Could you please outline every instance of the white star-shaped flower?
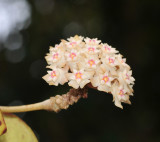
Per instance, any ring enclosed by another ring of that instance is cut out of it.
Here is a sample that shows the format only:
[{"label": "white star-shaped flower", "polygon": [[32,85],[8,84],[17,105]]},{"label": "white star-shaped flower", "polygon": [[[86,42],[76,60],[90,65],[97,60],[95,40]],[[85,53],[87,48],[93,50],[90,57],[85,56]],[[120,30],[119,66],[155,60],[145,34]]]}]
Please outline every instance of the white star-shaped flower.
[{"label": "white star-shaped flower", "polygon": [[121,57],[123,56],[119,54],[115,56],[117,60],[117,62],[121,71],[125,69],[125,68],[129,68],[127,69],[130,70],[130,66],[127,64],[126,63],[126,59]]},{"label": "white star-shaped flower", "polygon": [[127,93],[127,89],[126,91],[122,86],[120,86],[117,91],[119,92],[117,94],[119,101],[124,102],[129,102],[129,95],[125,94]]},{"label": "white star-shaped flower", "polygon": [[85,72],[84,69],[80,69],[82,70],[73,70],[73,73],[68,73],[68,79],[70,80],[68,84],[70,84],[68,85],[74,87],[72,88],[78,89],[79,87],[82,88],[88,83],[91,81],[89,80],[92,76],[94,74],[88,73],[90,72]]},{"label": "white star-shaped flower", "polygon": [[102,62],[107,65],[111,67],[115,67],[117,64],[117,60],[116,62],[115,56],[108,56],[106,55],[103,59],[102,57]]},{"label": "white star-shaped flower", "polygon": [[135,79],[130,75],[132,75],[132,71],[130,71],[124,70],[124,71],[119,73],[119,80],[123,85],[125,83],[130,84],[134,84]]},{"label": "white star-shaped flower", "polygon": [[59,43],[61,44],[56,44],[53,48],[51,45],[49,51],[52,52],[57,52],[58,51],[65,52],[65,44],[63,40],[62,42]]},{"label": "white star-shaped flower", "polygon": [[98,65],[98,64],[100,61],[98,59],[90,57],[90,58],[85,59],[85,65],[87,69],[94,69],[95,70]]},{"label": "white star-shaped flower", "polygon": [[98,53],[100,52],[97,46],[90,45],[86,44],[84,50],[80,52],[86,54],[87,56],[92,55],[96,55],[94,56],[98,57]]},{"label": "white star-shaped flower", "polygon": [[107,56],[103,58],[101,58],[103,64],[100,65],[100,66],[103,70],[107,70],[113,75],[117,75],[116,68],[117,70],[116,65],[117,67],[117,62],[114,56]]},{"label": "white star-shaped flower", "polygon": [[64,67],[66,63],[64,56],[64,52],[63,52],[59,50],[58,50],[54,52],[50,52],[45,58],[49,65],[50,64],[51,65],[52,64],[57,65],[59,67]]},{"label": "white star-shaped flower", "polygon": [[72,43],[74,44],[74,42],[77,42],[75,43],[80,44],[82,41],[84,37],[76,35],[76,36],[68,38],[67,40]]},{"label": "white star-shaped flower", "polygon": [[63,84],[68,81],[65,75],[66,74],[66,70],[64,68],[64,70],[59,68],[53,67],[53,70],[51,71],[46,71],[49,73],[43,77],[44,80],[50,84],[48,85],[53,85],[58,86],[58,84],[64,85]]},{"label": "white star-shaped flower", "polygon": [[131,104],[130,100],[129,99],[129,95],[126,93],[128,93],[127,90],[125,90],[122,86],[118,86],[118,84],[120,83],[117,82],[113,83],[111,91],[113,95],[113,99],[115,103],[115,105],[121,108],[123,108],[122,104],[121,106],[121,102],[122,102],[126,103]]},{"label": "white star-shaped flower", "polygon": [[91,82],[93,86],[98,88],[98,90],[103,91],[108,93],[109,91],[110,93],[111,82],[115,79],[109,75],[108,72],[106,72],[103,74],[99,74],[100,72],[94,76],[91,80]]},{"label": "white star-shaped flower", "polygon": [[105,44],[101,44],[101,47],[100,45],[103,55],[110,54],[114,54],[119,52],[114,48],[113,48],[106,43]]},{"label": "white star-shaped flower", "polygon": [[102,40],[97,40],[97,38],[95,38],[91,39],[87,37],[86,39],[85,37],[84,41],[87,43],[85,44],[94,45],[98,45],[101,41]]},{"label": "white star-shaped flower", "polygon": [[66,54],[67,61],[72,61],[72,62],[77,60],[78,58],[79,52],[75,50],[72,49],[71,51],[66,53],[65,56]]}]

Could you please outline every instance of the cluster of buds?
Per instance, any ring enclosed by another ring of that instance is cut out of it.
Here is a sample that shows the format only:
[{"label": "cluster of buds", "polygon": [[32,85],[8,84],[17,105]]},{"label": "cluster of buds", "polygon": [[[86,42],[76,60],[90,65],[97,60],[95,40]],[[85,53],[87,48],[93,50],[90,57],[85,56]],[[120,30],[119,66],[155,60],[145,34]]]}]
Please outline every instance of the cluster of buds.
[{"label": "cluster of buds", "polygon": [[121,102],[130,104],[129,97],[133,92],[132,88],[135,80],[132,76],[132,72],[129,65],[126,64],[126,59],[122,58],[122,54],[119,54],[117,50],[106,43],[101,43],[101,41],[96,38],[92,39],[76,35],[76,36],[68,38],[67,40],[61,40],[60,44],[55,45],[55,47],[50,47],[49,52],[45,58],[48,64],[47,68],[50,68],[47,72],[49,73],[42,78],[50,85],[58,86],[60,84],[62,85],[67,82],[69,86],[71,86],[76,89],[80,88],[84,88],[85,86],[89,84],[93,87],[101,91],[113,94],[113,100],[118,107],[123,108]]}]

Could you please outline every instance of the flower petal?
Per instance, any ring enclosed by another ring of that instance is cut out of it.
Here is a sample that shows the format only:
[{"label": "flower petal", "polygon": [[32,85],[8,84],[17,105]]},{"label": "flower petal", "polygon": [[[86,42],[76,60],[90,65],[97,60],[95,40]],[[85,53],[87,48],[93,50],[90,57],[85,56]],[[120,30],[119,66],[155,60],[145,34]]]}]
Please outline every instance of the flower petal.
[{"label": "flower petal", "polygon": [[79,85],[75,80],[71,80],[68,84],[68,85],[74,87],[72,88],[78,89],[79,87]]},{"label": "flower petal", "polygon": [[92,78],[91,81],[93,87],[97,87],[100,83],[100,80],[98,76],[96,76]]},{"label": "flower petal", "polygon": [[86,80],[82,80],[80,83],[80,88],[83,88],[86,84],[90,82],[88,79],[84,79]]}]

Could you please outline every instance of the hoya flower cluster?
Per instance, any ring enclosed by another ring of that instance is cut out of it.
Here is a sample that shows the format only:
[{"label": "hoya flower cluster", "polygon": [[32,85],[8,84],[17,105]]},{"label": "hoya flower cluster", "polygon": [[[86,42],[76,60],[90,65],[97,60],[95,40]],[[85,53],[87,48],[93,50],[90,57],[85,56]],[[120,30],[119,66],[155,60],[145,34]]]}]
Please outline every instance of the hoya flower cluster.
[{"label": "hoya flower cluster", "polygon": [[55,47],[50,47],[49,52],[45,58],[48,64],[47,68],[49,68],[48,72],[49,73],[42,78],[51,85],[55,85],[56,86],[60,84],[62,85],[67,82],[69,86],[71,86],[76,89],[81,88],[90,83],[94,87],[101,91],[107,92],[112,94],[115,105],[122,108],[121,102],[130,103],[129,98],[133,91],[132,87],[135,80],[132,76],[132,71],[130,70],[130,66],[125,63],[126,59],[122,58],[122,55],[118,53],[118,51],[110,46],[106,43],[101,43],[101,41],[96,38],[92,39],[76,35],[75,37],[71,37],[66,40],[62,40],[59,44],[55,45]]}]

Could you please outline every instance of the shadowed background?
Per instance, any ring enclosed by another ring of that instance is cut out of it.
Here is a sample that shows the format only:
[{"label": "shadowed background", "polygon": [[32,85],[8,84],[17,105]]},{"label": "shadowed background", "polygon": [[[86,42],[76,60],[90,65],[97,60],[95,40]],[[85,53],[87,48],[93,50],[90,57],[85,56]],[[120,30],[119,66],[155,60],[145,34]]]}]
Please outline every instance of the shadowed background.
[{"label": "shadowed background", "polygon": [[131,98],[132,105],[128,105],[124,104],[124,109],[122,110],[114,106],[112,99],[112,95],[106,93],[93,90],[89,90],[88,99],[82,99],[67,110],[63,110],[58,113],[41,111],[24,113],[18,114],[35,132],[40,142],[129,142],[160,142],[160,124],[159,120],[160,116],[159,110],[160,106],[159,99],[160,99],[159,86],[160,75],[158,70],[159,64],[158,54],[159,44],[160,20],[160,1],[156,0],[78,0],[0,0],[0,105],[17,105],[34,103],[41,101],[57,94],[66,93],[69,88],[67,85],[55,87],[47,84],[41,77],[46,74],[46,62],[43,58],[48,51],[50,45],[54,46],[60,42],[60,39],[65,39],[76,34],[93,38],[97,38],[111,45],[119,50],[122,55],[127,58],[127,62],[131,67],[133,71],[133,75],[136,80],[134,88],[134,97]]}]

